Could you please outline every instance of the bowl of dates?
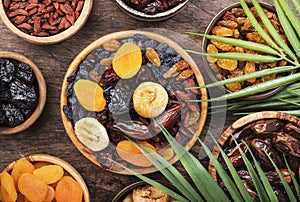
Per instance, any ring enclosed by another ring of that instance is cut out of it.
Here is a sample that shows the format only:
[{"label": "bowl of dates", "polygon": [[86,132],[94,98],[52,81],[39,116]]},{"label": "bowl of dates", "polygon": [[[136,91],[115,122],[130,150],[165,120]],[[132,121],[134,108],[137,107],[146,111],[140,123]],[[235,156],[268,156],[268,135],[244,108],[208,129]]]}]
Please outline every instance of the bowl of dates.
[{"label": "bowl of dates", "polygon": [[23,131],[32,125],[40,116],[44,108],[46,101],[46,84],[43,75],[39,69],[31,60],[20,54],[12,52],[6,52],[2,51],[0,54],[0,92],[1,90],[0,99],[0,134],[14,134]]},{"label": "bowl of dates", "polygon": [[19,37],[31,43],[43,45],[59,43],[71,37],[79,31],[83,27],[87,20],[91,11],[93,0],[75,0],[71,1],[67,0],[54,1],[48,0],[33,0],[29,1],[9,0],[0,0],[0,16],[3,22],[11,32],[15,34]]},{"label": "bowl of dates", "polygon": [[44,154],[35,154],[18,159],[9,164],[1,173],[1,194],[3,201],[40,201],[73,202],[90,202],[89,192],[86,184],[84,180],[81,176],[71,165],[60,158]]},{"label": "bowl of dates", "polygon": [[[254,168],[256,167],[253,163],[250,153],[251,151],[268,179],[279,201],[289,201],[283,187],[283,185],[272,163],[269,158],[271,158],[276,165],[280,170],[282,174],[290,186],[293,191],[295,188],[291,179],[291,175],[293,175],[299,183],[300,167],[300,118],[282,112],[270,111],[265,111],[248,115],[241,118],[236,121],[224,131],[218,140],[218,142],[223,148],[230,161],[237,171],[244,184],[255,201],[257,195],[256,191],[253,187],[253,183],[251,178],[241,157],[237,143],[252,164]],[[220,157],[220,153],[217,147],[215,146],[212,152],[219,160],[227,171],[223,158]],[[212,176],[222,184],[221,180],[217,176],[216,171],[211,162],[210,163],[209,170]],[[288,167],[293,171],[289,172]]]},{"label": "bowl of dates", "polygon": [[172,136],[188,150],[192,147],[196,140],[195,134],[199,136],[203,128],[207,112],[207,103],[191,103],[186,100],[207,99],[207,93],[205,89],[191,90],[187,88],[204,84],[202,76],[192,58],[178,45],[173,41],[161,35],[150,32],[131,30],[113,33],[102,37],[89,45],[71,63],[64,79],[61,95],[61,113],[64,126],[70,138],[80,152],[97,165],[110,171],[122,174],[131,174],[120,166],[120,164],[142,173],[148,173],[156,171],[155,167],[139,149],[136,144],[146,147],[157,153],[173,163],[178,160],[158,125],[164,126]]},{"label": "bowl of dates", "polygon": [[[240,4],[241,3],[235,3],[221,10],[211,21],[206,29],[205,34],[214,35],[245,40],[257,43],[267,44],[257,32],[249,20]],[[257,63],[245,61],[212,58],[210,57],[202,57],[203,59],[204,66],[210,78],[214,82],[247,74],[264,69],[287,65],[287,61],[283,60],[273,63]],[[209,53],[216,53],[237,52],[255,54],[255,51],[242,48],[203,38],[202,45],[202,51]],[[259,78],[255,78],[242,82],[237,82],[220,87],[227,92],[232,92],[237,91],[246,87],[251,86],[282,76],[282,74],[264,76]],[[281,35],[285,37],[273,6],[265,3],[260,3],[269,19],[272,23],[277,25],[276,28]],[[263,99],[279,92],[285,86],[281,86],[272,90],[244,97],[242,99],[250,100]],[[251,7],[251,4],[248,4],[254,16],[258,16],[254,7]],[[261,23],[260,17],[256,19]]]},{"label": "bowl of dates", "polygon": [[185,7],[189,0],[149,0],[145,1],[137,0],[116,0],[116,2],[121,9],[127,14],[137,19],[145,21],[158,21],[165,20],[173,16],[183,9]]}]

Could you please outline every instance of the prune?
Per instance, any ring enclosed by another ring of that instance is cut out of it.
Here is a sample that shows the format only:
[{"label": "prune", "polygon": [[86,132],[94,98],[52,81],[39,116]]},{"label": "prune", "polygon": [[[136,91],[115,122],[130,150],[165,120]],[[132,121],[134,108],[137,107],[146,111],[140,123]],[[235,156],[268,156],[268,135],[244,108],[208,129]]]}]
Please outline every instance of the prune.
[{"label": "prune", "polygon": [[15,81],[11,83],[10,86],[9,91],[10,89],[11,102],[21,108],[30,108],[34,106],[36,104],[37,100],[37,93],[35,92],[35,88],[32,86],[28,86],[25,84],[19,82],[19,81]]},{"label": "prune", "polygon": [[129,105],[130,97],[128,93],[128,90],[120,87],[117,87],[117,88],[110,90],[110,102],[108,105],[108,107],[111,113],[114,114],[122,114],[129,111]]},{"label": "prune", "polygon": [[31,109],[21,109],[21,113],[23,114],[24,119],[26,119],[32,114],[33,110]]},{"label": "prune", "polygon": [[33,70],[29,65],[24,63],[20,63],[17,67],[16,74],[16,76],[21,82],[26,83],[32,84],[34,80],[34,74]]},{"label": "prune", "polygon": [[12,81],[14,74],[15,70],[15,66],[11,61],[4,59],[0,59],[0,81],[6,83],[8,83]]},{"label": "prune", "polygon": [[10,94],[9,91],[5,90],[3,90],[0,95],[0,101],[3,102],[9,102],[10,98]]},{"label": "prune", "polygon": [[1,106],[0,111],[0,126],[5,124],[5,113],[3,109],[2,108]]},{"label": "prune", "polygon": [[2,104],[2,106],[1,107],[5,114],[5,123],[10,127],[14,127],[24,122],[24,118],[20,110],[16,108],[13,104]]}]

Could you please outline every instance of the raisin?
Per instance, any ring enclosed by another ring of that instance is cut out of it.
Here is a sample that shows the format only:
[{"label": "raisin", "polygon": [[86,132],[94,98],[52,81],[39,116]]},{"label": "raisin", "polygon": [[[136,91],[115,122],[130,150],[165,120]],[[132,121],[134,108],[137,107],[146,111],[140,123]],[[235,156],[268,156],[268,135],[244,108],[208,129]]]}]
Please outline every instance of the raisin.
[{"label": "raisin", "polygon": [[120,79],[120,78],[115,72],[112,67],[112,66],[108,68],[103,74],[100,81],[100,85],[103,86],[113,86],[117,84],[117,83]]},{"label": "raisin", "polygon": [[66,115],[69,120],[73,120],[72,109],[66,105],[63,106],[63,111],[65,115]]}]

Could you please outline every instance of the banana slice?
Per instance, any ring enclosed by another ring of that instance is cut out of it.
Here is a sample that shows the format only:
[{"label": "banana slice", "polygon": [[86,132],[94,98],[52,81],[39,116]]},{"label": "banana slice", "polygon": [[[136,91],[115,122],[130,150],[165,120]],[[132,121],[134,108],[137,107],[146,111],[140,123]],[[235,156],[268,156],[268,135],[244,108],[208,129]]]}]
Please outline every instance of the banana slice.
[{"label": "banana slice", "polygon": [[168,101],[168,94],[164,87],[157,83],[151,82],[144,82],[139,85],[134,92],[133,97],[133,102],[135,111],[141,116],[147,118],[151,118],[159,116],[165,109],[167,105]]},{"label": "banana slice", "polygon": [[104,126],[94,118],[88,117],[81,119],[75,123],[75,133],[77,137],[81,142],[83,144],[87,147],[93,151],[100,151],[106,148],[109,144],[109,138],[106,130]]}]

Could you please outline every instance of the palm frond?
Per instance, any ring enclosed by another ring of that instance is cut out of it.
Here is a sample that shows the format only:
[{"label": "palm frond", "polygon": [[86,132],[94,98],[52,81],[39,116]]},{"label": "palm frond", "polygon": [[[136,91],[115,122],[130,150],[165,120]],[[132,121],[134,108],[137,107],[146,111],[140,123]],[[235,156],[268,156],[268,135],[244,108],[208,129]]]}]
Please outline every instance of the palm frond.
[{"label": "palm frond", "polygon": [[296,0],[292,0],[293,3],[298,13],[300,14],[300,1]]}]

